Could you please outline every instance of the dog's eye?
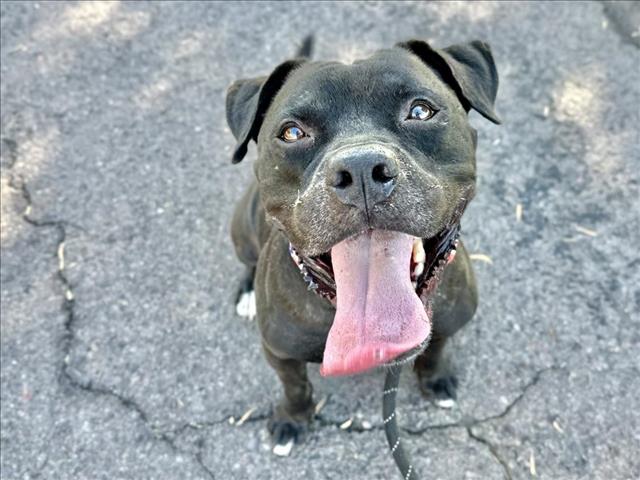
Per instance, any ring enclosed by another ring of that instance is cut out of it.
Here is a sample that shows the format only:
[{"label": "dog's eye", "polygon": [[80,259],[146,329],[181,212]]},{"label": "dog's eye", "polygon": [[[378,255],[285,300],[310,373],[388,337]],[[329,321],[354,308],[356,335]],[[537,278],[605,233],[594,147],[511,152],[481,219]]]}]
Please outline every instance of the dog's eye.
[{"label": "dog's eye", "polygon": [[286,126],[281,132],[280,137],[283,141],[288,143],[292,143],[297,141],[306,136],[306,133],[299,127],[295,125]]},{"label": "dog's eye", "polygon": [[425,102],[420,101],[414,103],[411,107],[408,119],[413,120],[419,120],[423,121],[431,118],[435,115],[436,111],[430,106]]}]

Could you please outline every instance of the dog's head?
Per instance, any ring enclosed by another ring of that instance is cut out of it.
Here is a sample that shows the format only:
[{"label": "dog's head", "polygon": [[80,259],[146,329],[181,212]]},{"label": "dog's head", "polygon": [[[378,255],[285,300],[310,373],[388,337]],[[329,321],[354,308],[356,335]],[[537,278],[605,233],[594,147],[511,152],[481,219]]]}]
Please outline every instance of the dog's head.
[{"label": "dog's head", "polygon": [[[475,190],[475,163],[476,133],[466,118],[471,108],[495,123],[499,122],[493,108],[499,81],[489,45],[478,41],[438,50],[421,41],[412,40],[349,65],[335,62],[310,62],[300,58],[281,63],[268,77],[237,81],[230,87],[227,98],[227,120],[238,142],[232,160],[241,161],[251,140],[257,141],[258,159],[254,166],[266,214],[282,229],[294,247],[305,257],[330,256],[337,285],[337,317],[328,339],[323,366],[326,373],[351,373],[372,366],[371,355],[377,365],[395,357],[423,343],[430,330],[421,324],[430,324],[406,291],[413,278],[404,271],[418,264],[423,252],[416,252],[416,239],[433,239],[455,225]],[[363,342],[356,330],[369,330],[372,338],[365,350],[346,362],[344,355]],[[327,366],[335,355],[340,356],[334,369]],[[341,321],[342,316],[362,319]],[[372,321],[372,316],[392,319]],[[328,349],[336,344],[334,355]]]}]

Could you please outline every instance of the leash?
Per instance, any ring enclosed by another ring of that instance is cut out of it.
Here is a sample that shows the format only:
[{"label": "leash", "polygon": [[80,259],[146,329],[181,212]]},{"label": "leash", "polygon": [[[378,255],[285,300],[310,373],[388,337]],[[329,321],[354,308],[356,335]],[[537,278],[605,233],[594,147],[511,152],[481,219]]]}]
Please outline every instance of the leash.
[{"label": "leash", "polygon": [[396,407],[396,399],[400,377],[402,369],[401,365],[397,365],[389,368],[386,374],[383,395],[383,403],[382,407],[383,421],[385,433],[390,450],[396,464],[404,480],[418,480],[417,474],[406,453],[400,440],[397,422]]}]

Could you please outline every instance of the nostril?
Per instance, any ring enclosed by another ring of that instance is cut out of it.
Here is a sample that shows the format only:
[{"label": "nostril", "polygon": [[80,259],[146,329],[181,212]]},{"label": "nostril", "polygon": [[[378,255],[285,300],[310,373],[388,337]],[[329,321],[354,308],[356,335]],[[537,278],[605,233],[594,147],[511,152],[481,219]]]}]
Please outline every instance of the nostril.
[{"label": "nostril", "polygon": [[395,176],[391,174],[387,165],[383,163],[380,163],[373,168],[372,173],[372,177],[375,182],[386,183],[393,179]]},{"label": "nostril", "polygon": [[337,188],[339,188],[343,189],[349,186],[353,183],[353,180],[351,174],[347,171],[342,170],[344,171],[339,171],[337,174],[336,182],[334,186]]}]

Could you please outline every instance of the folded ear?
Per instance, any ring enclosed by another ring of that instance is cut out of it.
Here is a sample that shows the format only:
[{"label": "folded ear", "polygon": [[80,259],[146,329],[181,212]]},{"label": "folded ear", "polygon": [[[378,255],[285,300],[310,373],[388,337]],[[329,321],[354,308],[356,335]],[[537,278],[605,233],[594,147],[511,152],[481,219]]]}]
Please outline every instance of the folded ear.
[{"label": "folded ear", "polygon": [[247,146],[250,140],[256,141],[265,114],[272,100],[284,83],[289,73],[305,61],[301,59],[295,59],[282,63],[267,77],[239,80],[233,83],[228,89],[226,99],[226,115],[228,124],[238,143],[235,148],[232,158],[232,163],[239,163],[247,153]]},{"label": "folded ear", "polygon": [[456,45],[443,49],[434,49],[425,42],[417,40],[411,40],[397,45],[408,50],[418,56],[427,64],[440,73],[444,81],[450,85],[456,93],[467,111],[472,108],[494,123],[499,124],[500,120],[494,111],[494,107],[498,86],[498,75],[489,44],[477,40],[466,44]]}]

